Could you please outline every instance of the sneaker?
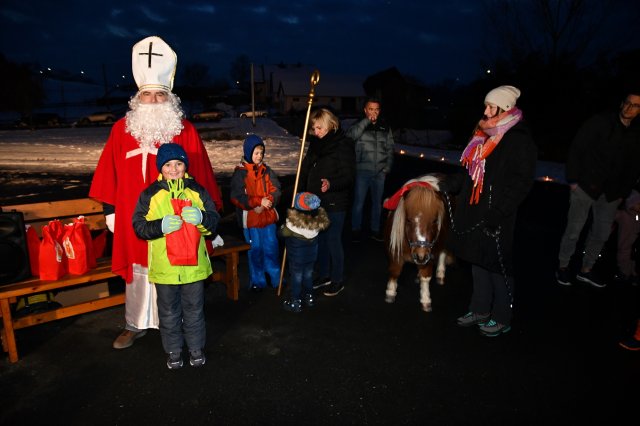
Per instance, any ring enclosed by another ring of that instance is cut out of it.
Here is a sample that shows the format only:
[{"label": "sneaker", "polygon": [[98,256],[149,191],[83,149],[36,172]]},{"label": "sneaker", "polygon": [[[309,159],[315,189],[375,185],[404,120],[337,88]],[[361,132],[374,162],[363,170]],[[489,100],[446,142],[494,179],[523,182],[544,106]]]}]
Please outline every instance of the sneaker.
[{"label": "sneaker", "polygon": [[614,283],[618,285],[626,285],[637,286],[638,281],[638,277],[635,275],[626,275],[619,271],[618,271],[614,274],[613,281]]},{"label": "sneaker", "polygon": [[361,242],[362,238],[362,234],[361,230],[352,230],[352,242]]},{"label": "sneaker", "polygon": [[313,288],[314,290],[317,289],[327,286],[331,284],[331,282],[330,278],[326,277],[325,277],[315,281],[313,284]]},{"label": "sneaker", "polygon": [[206,362],[206,358],[204,352],[201,350],[193,350],[195,351],[190,351],[190,357],[189,362],[192,367],[199,367],[203,366]]},{"label": "sneaker", "polygon": [[640,349],[640,340],[635,339],[633,336],[629,338],[621,341],[620,340],[619,345],[623,348],[632,351],[639,351]]},{"label": "sneaker", "polygon": [[488,322],[483,325],[479,327],[480,332],[485,336],[490,337],[495,337],[501,334],[506,333],[511,329],[510,325],[504,325],[497,322],[493,320],[489,320]]},{"label": "sneaker", "polygon": [[250,290],[250,291],[255,293],[259,293],[263,291],[263,287],[260,287],[254,284],[255,285],[251,285]]},{"label": "sneaker", "polygon": [[315,301],[312,293],[306,293],[308,294],[304,294],[302,300],[303,305],[310,308],[311,307],[315,306]]},{"label": "sneaker", "polygon": [[168,354],[167,363],[167,367],[172,370],[177,369],[179,369],[183,367],[183,360],[181,354],[181,352],[171,352]]},{"label": "sneaker", "polygon": [[595,287],[600,288],[606,287],[606,283],[592,271],[586,272],[580,272],[576,275],[576,279],[580,281],[588,283]]},{"label": "sneaker", "polygon": [[287,311],[295,313],[300,313],[302,310],[302,303],[300,299],[292,299],[288,300],[283,301],[283,308]]},{"label": "sneaker", "polygon": [[147,332],[146,330],[142,330],[137,332],[125,329],[115,340],[112,345],[114,349],[123,349],[132,346],[135,340],[144,336]]},{"label": "sneaker", "polygon": [[326,296],[335,296],[341,292],[344,288],[343,284],[339,282],[332,282],[330,285],[323,293]]},{"label": "sneaker", "polygon": [[483,325],[490,319],[490,314],[480,314],[471,312],[467,312],[464,316],[457,318],[457,325],[464,327],[468,327],[474,325]]},{"label": "sneaker", "polygon": [[558,268],[555,273],[557,282],[562,285],[567,286],[571,286],[572,284],[571,280],[571,276],[568,268],[566,267],[564,268]]},{"label": "sneaker", "polygon": [[370,237],[373,240],[379,242],[383,242],[384,240],[382,233],[379,231],[374,231]]}]

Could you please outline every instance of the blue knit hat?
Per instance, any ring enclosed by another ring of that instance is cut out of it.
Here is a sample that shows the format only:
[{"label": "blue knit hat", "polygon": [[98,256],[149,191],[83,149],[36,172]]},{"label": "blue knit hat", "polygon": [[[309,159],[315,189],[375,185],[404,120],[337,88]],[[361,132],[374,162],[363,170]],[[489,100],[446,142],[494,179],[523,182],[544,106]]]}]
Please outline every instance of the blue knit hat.
[{"label": "blue knit hat", "polygon": [[303,211],[308,211],[315,210],[319,207],[321,202],[319,197],[312,193],[308,192],[302,192],[295,195],[294,205],[295,209]]},{"label": "blue knit hat", "polygon": [[253,163],[252,158],[253,153],[256,147],[261,145],[264,149],[265,146],[263,140],[258,136],[254,134],[250,135],[244,140],[243,147],[244,160],[249,163]]},{"label": "blue knit hat", "polygon": [[181,160],[185,165],[188,170],[189,164],[187,155],[182,146],[175,143],[166,143],[162,144],[158,150],[156,160],[156,164],[158,172],[161,172],[163,165],[169,161],[174,160]]}]

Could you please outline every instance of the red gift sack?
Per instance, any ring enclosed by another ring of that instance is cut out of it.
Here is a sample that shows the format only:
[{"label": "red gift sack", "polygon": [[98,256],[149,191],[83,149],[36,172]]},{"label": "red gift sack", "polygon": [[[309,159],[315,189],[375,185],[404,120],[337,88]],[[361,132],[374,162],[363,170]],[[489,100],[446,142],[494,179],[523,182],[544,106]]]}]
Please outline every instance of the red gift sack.
[{"label": "red gift sack", "polygon": [[205,245],[207,252],[208,256],[213,256],[215,248],[214,248],[212,240],[206,239],[205,240]]},{"label": "red gift sack", "polygon": [[82,215],[72,221],[74,222],[65,226],[62,244],[67,258],[68,272],[74,275],[81,275],[96,267],[96,262],[91,235]]},{"label": "red gift sack", "polygon": [[107,242],[107,230],[104,230],[98,234],[93,240],[93,244],[94,256],[96,260],[102,258],[104,254]]},{"label": "red gift sack", "polygon": [[74,219],[74,224],[80,228],[82,233],[85,244],[85,248],[87,255],[87,264],[90,269],[96,268],[97,264],[94,247],[93,246],[93,241],[89,227],[86,223],[84,216],[80,216],[76,219]]},{"label": "red gift sack", "polygon": [[[167,254],[171,265],[178,266],[194,266],[198,264],[198,250],[201,237],[200,233],[196,226],[187,222],[183,222],[182,227],[178,230],[166,235],[166,242]],[[191,206],[191,200],[185,199],[178,199],[172,198],[171,201],[175,215],[180,215],[183,207],[187,206]]]},{"label": "red gift sack", "polygon": [[62,223],[58,220],[53,220],[43,227],[42,232],[42,240],[40,245],[39,260],[40,280],[57,280],[66,274],[67,270],[66,257],[61,243],[64,231]]},{"label": "red gift sack", "polygon": [[34,276],[39,276],[39,258],[40,246],[41,242],[39,238],[35,229],[32,226],[28,225],[26,227],[26,236],[27,246],[29,254],[31,273]]}]

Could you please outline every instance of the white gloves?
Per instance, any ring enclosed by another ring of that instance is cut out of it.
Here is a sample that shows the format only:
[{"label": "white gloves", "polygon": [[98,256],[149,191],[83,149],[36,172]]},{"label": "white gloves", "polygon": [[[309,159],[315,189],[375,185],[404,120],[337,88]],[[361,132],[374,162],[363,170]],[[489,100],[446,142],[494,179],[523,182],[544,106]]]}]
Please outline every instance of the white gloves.
[{"label": "white gloves", "polygon": [[106,225],[110,232],[114,233],[115,225],[115,213],[112,213],[105,216]]},{"label": "white gloves", "polygon": [[213,247],[219,247],[224,245],[224,242],[220,235],[218,235],[213,239],[212,243]]}]

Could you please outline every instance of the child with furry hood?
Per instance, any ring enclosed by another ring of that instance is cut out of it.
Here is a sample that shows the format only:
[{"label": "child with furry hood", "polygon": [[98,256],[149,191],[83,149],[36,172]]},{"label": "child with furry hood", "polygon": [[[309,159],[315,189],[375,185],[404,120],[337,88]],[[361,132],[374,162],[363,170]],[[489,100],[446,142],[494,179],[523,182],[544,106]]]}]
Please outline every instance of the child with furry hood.
[{"label": "child with furry hood", "polygon": [[284,309],[293,312],[300,312],[303,305],[310,308],[314,305],[312,284],[314,265],[316,261],[318,252],[318,234],[328,228],[330,223],[327,213],[320,205],[320,199],[314,194],[307,192],[297,193],[294,202],[294,208],[288,209],[286,221],[282,226],[280,232],[285,241],[287,252],[287,258],[290,280],[290,298],[284,302]]}]

